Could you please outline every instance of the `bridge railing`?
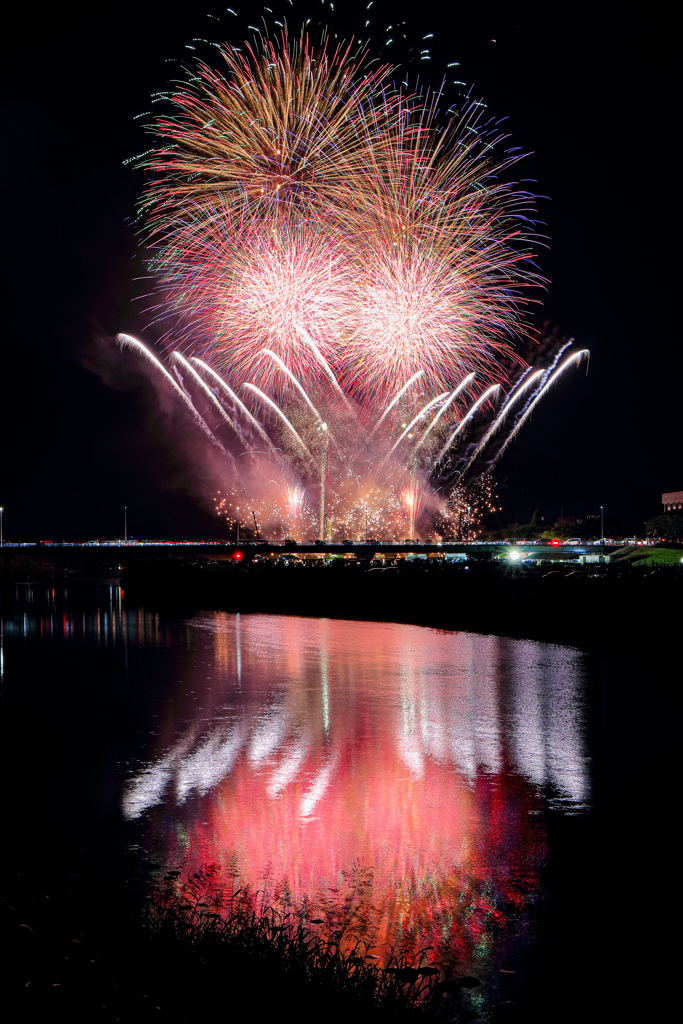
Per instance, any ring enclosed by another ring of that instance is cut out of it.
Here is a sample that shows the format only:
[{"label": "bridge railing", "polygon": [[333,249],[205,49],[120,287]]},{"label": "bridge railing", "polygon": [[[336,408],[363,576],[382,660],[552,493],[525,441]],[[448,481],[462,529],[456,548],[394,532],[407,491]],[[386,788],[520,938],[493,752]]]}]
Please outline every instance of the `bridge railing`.
[{"label": "bridge railing", "polygon": [[5,549],[96,548],[205,548],[281,550],[303,549],[324,552],[330,550],[341,551],[360,548],[392,551],[418,549],[438,550],[453,547],[478,549],[483,548],[535,547],[572,548],[580,547],[653,546],[660,541],[654,538],[617,540],[608,537],[603,540],[584,540],[578,539],[558,540],[506,538],[502,540],[407,540],[390,541],[370,540],[321,542],[311,541],[296,542],[291,540],[278,542],[247,540],[240,541],[221,539],[170,540],[160,539],[137,540],[67,541],[42,540],[37,542],[5,540],[2,545]]}]

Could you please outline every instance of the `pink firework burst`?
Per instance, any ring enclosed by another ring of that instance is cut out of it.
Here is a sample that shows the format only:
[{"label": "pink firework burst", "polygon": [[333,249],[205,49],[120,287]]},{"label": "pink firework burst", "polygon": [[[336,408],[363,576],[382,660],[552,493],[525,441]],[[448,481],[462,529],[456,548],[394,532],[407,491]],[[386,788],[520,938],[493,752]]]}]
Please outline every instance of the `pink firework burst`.
[{"label": "pink firework burst", "polygon": [[174,250],[161,253],[156,265],[165,282],[163,313],[178,312],[184,325],[184,334],[210,354],[214,365],[240,380],[251,379],[257,374],[262,384],[280,394],[285,380],[278,359],[299,379],[307,383],[321,378],[321,357],[331,359],[349,323],[351,286],[350,267],[346,251],[328,236],[291,217],[280,217],[263,224],[236,224],[227,216],[208,220],[201,234],[194,229]]},{"label": "pink firework burst", "polygon": [[387,393],[398,381],[407,379],[420,369],[424,370],[426,380],[436,389],[448,388],[473,368],[481,368],[492,362],[493,351],[504,346],[495,336],[491,313],[485,298],[462,264],[441,252],[421,252],[418,244],[401,242],[395,251],[376,251],[357,290],[353,334],[345,347],[344,381],[354,393]]},{"label": "pink firework burst", "polygon": [[376,145],[377,155],[361,182],[348,178],[349,206],[355,206],[357,265],[353,332],[344,350],[346,366],[340,368],[341,377],[355,396],[386,395],[397,380],[404,380],[423,369],[426,382],[439,390],[449,386],[475,368],[481,378],[501,380],[500,356],[512,354],[510,342],[523,328],[522,314],[528,289],[543,284],[533,265],[528,219],[533,197],[499,181],[499,175],[517,156],[495,164],[490,155],[499,138],[479,124],[480,110],[474,106],[440,136],[434,122],[435,106],[420,98],[400,97],[400,114]]},{"label": "pink firework burst", "polygon": [[273,227],[254,234],[247,239],[232,267],[233,286],[216,312],[216,332],[213,350],[223,364],[236,365],[244,376],[258,369],[268,385],[275,386],[278,378],[277,365],[271,360],[264,360],[263,347],[271,350],[302,380],[309,381],[320,376],[321,368],[314,349],[307,339],[312,336],[318,349],[327,357],[331,355],[348,318],[348,266],[343,254],[335,250],[330,240],[306,231],[284,230]]}]

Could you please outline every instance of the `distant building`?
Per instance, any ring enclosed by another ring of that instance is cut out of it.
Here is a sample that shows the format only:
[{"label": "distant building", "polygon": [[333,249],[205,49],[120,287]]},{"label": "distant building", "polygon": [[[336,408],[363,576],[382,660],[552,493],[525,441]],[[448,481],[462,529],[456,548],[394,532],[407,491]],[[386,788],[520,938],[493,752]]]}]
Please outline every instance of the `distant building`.
[{"label": "distant building", "polygon": [[683,491],[679,491],[677,492],[667,492],[662,494],[662,502],[664,511],[683,509]]}]

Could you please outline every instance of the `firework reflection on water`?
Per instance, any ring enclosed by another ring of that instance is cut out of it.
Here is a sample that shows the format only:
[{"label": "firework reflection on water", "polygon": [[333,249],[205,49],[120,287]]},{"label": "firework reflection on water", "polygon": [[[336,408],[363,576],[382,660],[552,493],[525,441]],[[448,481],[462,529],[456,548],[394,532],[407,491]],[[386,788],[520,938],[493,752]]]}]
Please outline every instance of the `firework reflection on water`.
[{"label": "firework reflection on water", "polygon": [[506,953],[509,935],[531,926],[541,891],[540,871],[547,851],[543,811],[550,804],[571,813],[579,813],[589,799],[588,764],[582,740],[583,655],[578,651],[535,643],[394,625],[217,613],[193,621],[192,630],[209,658],[183,681],[191,695],[176,701],[157,757],[131,779],[122,803],[127,818],[141,818],[144,841],[154,858],[185,876],[211,864],[220,868],[215,884],[245,893],[255,904],[293,913],[324,932],[341,929],[347,947],[359,938],[384,962],[392,949],[410,958],[429,947],[428,959],[485,969]]}]

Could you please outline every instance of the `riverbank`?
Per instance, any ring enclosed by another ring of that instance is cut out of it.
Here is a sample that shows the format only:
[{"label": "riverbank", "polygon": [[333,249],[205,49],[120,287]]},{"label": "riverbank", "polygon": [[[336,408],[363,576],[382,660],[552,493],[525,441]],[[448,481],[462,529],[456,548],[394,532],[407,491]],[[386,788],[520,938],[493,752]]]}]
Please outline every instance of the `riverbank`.
[{"label": "riverbank", "polygon": [[552,641],[590,647],[627,642],[643,632],[656,637],[677,629],[683,597],[683,572],[679,566],[645,567],[626,565],[559,568],[488,563],[454,564],[404,563],[399,567],[375,568],[339,561],[317,566],[277,563],[246,566],[231,562],[178,560],[165,562],[132,564],[121,576],[126,602],[170,609],[209,608],[231,611],[322,616],[360,620],[391,621],[448,629]]},{"label": "riverbank", "polygon": [[206,1020],[229,1009],[258,1021],[269,1021],[294,1005],[305,1020],[314,1017],[343,1024],[351,1019],[398,1024],[446,1018],[456,1024],[474,1019],[467,996],[481,984],[470,975],[450,975],[437,968],[395,961],[385,970],[378,970],[361,945],[354,956],[341,954],[336,939],[321,941],[313,925],[283,921],[273,912],[258,913],[241,908],[217,915],[203,879],[177,879],[178,871],[161,876],[158,864],[138,865],[129,854],[126,874],[112,865],[105,871],[93,851],[63,845],[50,851],[50,865],[16,863],[6,850],[2,860],[2,897],[0,901],[0,931],[5,952],[0,973],[3,1008],[13,1021],[162,1021],[174,1024]]}]

